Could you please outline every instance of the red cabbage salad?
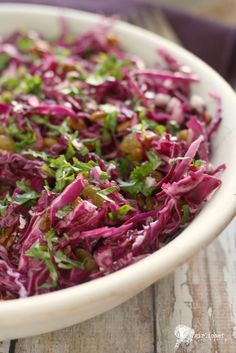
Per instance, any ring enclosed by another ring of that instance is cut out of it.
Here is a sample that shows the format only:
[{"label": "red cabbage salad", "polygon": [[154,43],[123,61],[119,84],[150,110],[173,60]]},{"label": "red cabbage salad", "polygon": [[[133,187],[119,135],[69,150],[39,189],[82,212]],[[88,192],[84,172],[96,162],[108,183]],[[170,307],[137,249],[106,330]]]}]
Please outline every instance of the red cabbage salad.
[{"label": "red cabbage salad", "polygon": [[104,276],[136,262],[162,247],[176,236],[190,222],[221,183],[216,174],[224,169],[224,164],[214,168],[209,161],[212,134],[216,131],[221,119],[221,98],[212,94],[210,98],[215,102],[215,113],[210,114],[204,98],[192,93],[192,87],[198,84],[199,78],[186,66],[179,62],[162,48],[158,49],[156,64],[152,69],[146,68],[141,59],[124,51],[117,37],[112,32],[111,26],[104,25],[80,36],[74,36],[65,31],[57,39],[47,40],[36,32],[23,30],[15,32],[0,41],[0,277],[0,299],[5,300],[45,293],[72,286]]}]

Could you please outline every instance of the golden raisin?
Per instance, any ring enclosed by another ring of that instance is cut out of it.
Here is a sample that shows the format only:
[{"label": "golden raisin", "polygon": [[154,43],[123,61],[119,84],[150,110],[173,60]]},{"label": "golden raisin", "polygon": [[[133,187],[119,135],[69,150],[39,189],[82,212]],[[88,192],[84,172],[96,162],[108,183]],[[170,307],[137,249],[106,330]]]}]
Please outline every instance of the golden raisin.
[{"label": "golden raisin", "polygon": [[212,117],[210,116],[211,115],[205,112],[203,115],[204,120],[207,125],[209,125],[211,123],[212,119]]},{"label": "golden raisin", "polygon": [[64,251],[63,251],[66,256],[68,256],[71,252],[71,247],[72,246],[68,245],[64,248]]},{"label": "golden raisin", "polygon": [[153,138],[157,135],[151,131],[144,131],[143,133],[142,131],[141,138],[143,143],[146,148],[149,149],[151,146],[151,142],[152,144]]},{"label": "golden raisin", "polygon": [[60,63],[60,67],[61,67],[64,74],[68,74],[67,73],[72,71],[76,71],[76,67],[75,63],[67,61],[63,62]]},{"label": "golden raisin", "polygon": [[119,40],[116,36],[112,34],[108,34],[107,37],[107,44],[110,46],[117,46],[119,44]]},{"label": "golden raisin", "polygon": [[145,196],[141,194],[139,194],[136,196],[136,200],[140,209],[143,210],[145,210]]},{"label": "golden raisin", "polygon": [[37,39],[34,44],[32,48],[32,52],[38,54],[40,57],[43,54],[47,52],[51,52],[51,48],[49,44],[45,41],[41,39]]},{"label": "golden raisin", "polygon": [[89,152],[93,152],[95,149],[95,142],[84,142],[84,145],[88,148]]},{"label": "golden raisin", "polygon": [[79,130],[80,131],[86,128],[86,124],[85,124],[84,120],[80,119],[74,120],[76,119],[69,118],[68,120],[68,124],[71,129],[75,131]]},{"label": "golden raisin", "polygon": [[131,123],[130,119],[129,121],[126,121],[118,125],[117,130],[118,132],[122,132],[127,129],[130,128],[131,124]]},{"label": "golden raisin", "polygon": [[90,117],[91,120],[94,121],[99,121],[104,119],[105,117],[105,113],[101,111],[97,111],[93,113],[92,113]]},{"label": "golden raisin", "polygon": [[10,248],[13,243],[15,239],[15,238],[12,234],[14,230],[14,228],[12,227],[8,228],[5,228],[3,233],[0,238],[0,245],[4,246],[6,249]]},{"label": "golden raisin", "polygon": [[10,136],[4,135],[0,135],[0,150],[10,151],[10,152],[14,151],[14,141]]},{"label": "golden raisin", "polygon": [[188,137],[188,130],[186,129],[181,130],[178,134],[178,138],[181,140],[182,140],[186,141]]},{"label": "golden raisin", "polygon": [[142,147],[140,143],[137,139],[134,133],[130,133],[124,137],[119,146],[120,151],[124,152],[126,154],[130,155],[130,156],[133,160],[141,162],[143,158],[143,156]]},{"label": "golden raisin", "polygon": [[47,231],[50,227],[50,221],[48,215],[49,214],[45,214],[41,220],[39,225],[39,229],[44,232],[45,231]]},{"label": "golden raisin", "polygon": [[43,140],[44,146],[49,148],[56,144],[57,142],[58,141],[54,138],[50,137],[45,137]]},{"label": "golden raisin", "polygon": [[152,177],[154,177],[157,182],[161,181],[163,177],[162,173],[158,172],[160,171],[155,171],[152,173]]},{"label": "golden raisin", "polygon": [[146,198],[146,210],[153,210],[155,206],[155,199],[152,197],[150,196]]}]

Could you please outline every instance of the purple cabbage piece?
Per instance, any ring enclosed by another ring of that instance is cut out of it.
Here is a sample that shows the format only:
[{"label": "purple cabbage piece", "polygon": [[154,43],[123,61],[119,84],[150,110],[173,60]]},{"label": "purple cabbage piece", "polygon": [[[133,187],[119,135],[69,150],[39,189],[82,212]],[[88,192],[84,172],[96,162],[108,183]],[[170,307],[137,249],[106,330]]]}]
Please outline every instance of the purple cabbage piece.
[{"label": "purple cabbage piece", "polygon": [[63,192],[55,199],[53,201],[50,206],[49,211],[49,218],[51,223],[54,223],[56,219],[56,215],[57,211],[70,204],[79,196],[85,185],[85,180],[81,177],[77,177],[71,184],[67,186]]},{"label": "purple cabbage piece", "polygon": [[[61,37],[48,43],[41,35],[34,32],[27,34],[32,41],[26,51],[18,44],[27,35],[17,31],[0,43],[0,52],[9,56],[9,61],[1,72],[2,76],[12,79],[20,75],[22,83],[16,89],[0,86],[14,96],[11,100],[6,94],[6,103],[0,103],[0,120],[4,135],[7,130],[14,142],[19,142],[18,134],[34,132],[36,140],[23,147],[19,153],[0,150],[0,299],[4,300],[49,292],[68,287],[101,277],[139,261],[170,241],[190,222],[221,183],[216,175],[225,169],[224,164],[214,168],[209,162],[212,135],[218,128],[222,118],[221,98],[214,94],[210,94],[216,103],[216,114],[210,121],[206,103],[200,111],[191,102],[191,86],[199,81],[196,75],[162,48],[157,51],[165,63],[157,63],[154,69],[146,69],[142,60],[124,52],[110,35],[110,24],[103,25],[77,38],[69,37],[67,25],[63,23]],[[54,192],[57,171],[50,173],[51,166],[47,155],[40,156],[44,152],[55,158],[65,153],[65,171],[75,161],[86,163],[93,160],[94,165],[84,172],[75,172],[73,181],[59,193]],[[21,190],[17,182],[24,183],[39,196],[25,204],[19,205],[15,201],[29,191]],[[123,190],[121,181],[133,183],[137,190],[135,195]],[[121,148],[121,142],[129,135],[133,137],[134,144],[126,151]],[[93,187],[94,194],[86,198],[83,192],[87,183]],[[28,250],[45,251],[45,257],[27,255]],[[20,154],[28,148],[33,149],[39,157],[33,159],[31,154]],[[130,177],[129,167],[132,171],[136,165],[138,178]],[[11,118],[17,124],[17,134],[9,125]],[[101,80],[93,84],[88,79],[91,75]],[[138,152],[138,158],[129,158],[136,148]],[[154,169],[155,157],[160,159],[160,165]],[[103,199],[98,205],[95,201],[98,193]],[[126,164],[122,173],[121,163],[126,158]],[[53,283],[52,270],[57,279]],[[22,66],[27,70],[25,78]]]}]

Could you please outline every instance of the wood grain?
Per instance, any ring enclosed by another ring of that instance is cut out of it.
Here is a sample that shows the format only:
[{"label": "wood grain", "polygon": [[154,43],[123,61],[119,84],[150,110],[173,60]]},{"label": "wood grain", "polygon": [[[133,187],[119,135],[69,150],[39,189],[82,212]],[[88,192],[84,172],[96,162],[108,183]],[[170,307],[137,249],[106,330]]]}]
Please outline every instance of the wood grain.
[{"label": "wood grain", "polygon": [[9,351],[10,345],[10,341],[8,340],[9,341],[4,341],[2,342],[1,340],[0,345],[0,353],[4,353]]},{"label": "wood grain", "polygon": [[[213,352],[224,353],[222,352],[235,353],[236,349],[236,278],[236,261],[235,257],[236,249],[236,220],[234,220],[218,239],[213,242],[207,249],[202,251],[190,261],[182,266],[169,276],[165,278],[155,285],[156,328],[157,346],[157,352],[173,352],[175,346],[176,338],[174,335],[175,327],[180,324],[185,325],[194,329],[196,336],[193,340],[191,347],[188,347],[192,353]],[[176,351],[181,352],[186,352],[187,347],[181,348]],[[214,337],[209,338],[209,335],[214,335]]]},{"label": "wood grain", "polygon": [[137,296],[111,311],[83,323],[67,329],[27,339],[22,339],[18,341],[16,348],[16,353],[101,353],[124,353],[128,352],[137,353],[150,353],[154,352],[153,343],[153,324],[154,320],[153,315],[153,311],[152,288],[148,288]]},{"label": "wood grain", "polygon": [[228,24],[235,25],[236,11],[236,1],[234,0],[226,0],[222,1],[220,0],[217,0],[213,1],[209,1],[203,2],[200,6],[195,3],[192,7],[192,11],[201,16],[209,17],[210,18],[217,21],[224,22]]}]

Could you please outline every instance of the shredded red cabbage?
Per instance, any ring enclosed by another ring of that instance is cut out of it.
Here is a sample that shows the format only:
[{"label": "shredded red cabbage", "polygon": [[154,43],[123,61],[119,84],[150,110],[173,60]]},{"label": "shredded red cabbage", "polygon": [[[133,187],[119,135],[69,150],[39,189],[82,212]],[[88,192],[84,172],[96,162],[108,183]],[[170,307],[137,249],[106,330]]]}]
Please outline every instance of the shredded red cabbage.
[{"label": "shredded red cabbage", "polygon": [[17,31],[0,42],[0,280],[0,299],[4,300],[44,293],[75,285],[106,275],[138,261],[163,246],[177,235],[190,222],[221,183],[215,175],[225,169],[224,164],[214,169],[209,160],[212,134],[216,131],[221,120],[221,102],[218,96],[211,94],[216,103],[216,115],[211,115],[203,98],[192,93],[192,86],[198,84],[199,79],[190,69],[180,63],[162,48],[158,50],[159,61],[153,69],[147,69],[141,59],[125,52],[109,26],[101,26],[79,37],[68,34],[68,28],[64,25],[61,37],[50,41],[33,31]]}]

